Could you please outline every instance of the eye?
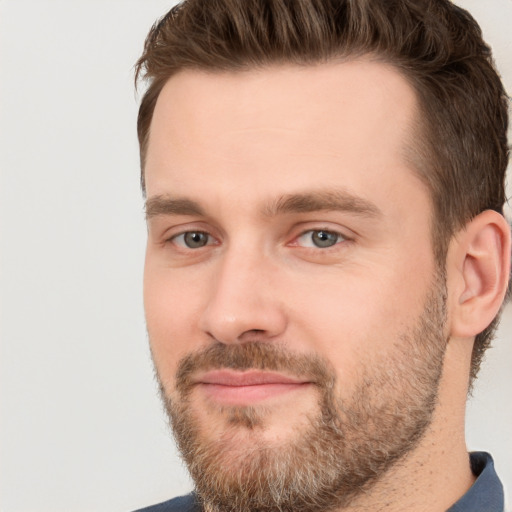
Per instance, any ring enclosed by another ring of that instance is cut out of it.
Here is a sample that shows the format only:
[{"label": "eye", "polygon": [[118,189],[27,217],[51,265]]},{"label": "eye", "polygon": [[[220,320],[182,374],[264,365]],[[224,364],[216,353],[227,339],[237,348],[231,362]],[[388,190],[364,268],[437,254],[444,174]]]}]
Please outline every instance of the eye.
[{"label": "eye", "polygon": [[346,239],[339,233],[326,230],[310,230],[301,234],[297,239],[298,245],[303,247],[318,248],[328,248],[333,246]]},{"label": "eye", "polygon": [[181,247],[192,249],[198,249],[213,243],[213,239],[208,233],[199,231],[190,231],[183,233],[179,234],[171,238],[172,242]]}]

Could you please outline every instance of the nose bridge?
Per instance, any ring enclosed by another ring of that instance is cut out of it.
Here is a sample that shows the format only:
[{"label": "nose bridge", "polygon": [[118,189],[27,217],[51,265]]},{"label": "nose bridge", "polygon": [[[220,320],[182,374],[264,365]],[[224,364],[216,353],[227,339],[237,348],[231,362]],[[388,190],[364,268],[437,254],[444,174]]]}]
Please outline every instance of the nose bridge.
[{"label": "nose bridge", "polygon": [[226,249],[217,264],[217,271],[211,284],[200,327],[216,340],[223,343],[236,343],[248,338],[249,333],[251,340],[273,338],[285,329],[286,321],[273,280],[278,270],[260,248],[241,242]]}]

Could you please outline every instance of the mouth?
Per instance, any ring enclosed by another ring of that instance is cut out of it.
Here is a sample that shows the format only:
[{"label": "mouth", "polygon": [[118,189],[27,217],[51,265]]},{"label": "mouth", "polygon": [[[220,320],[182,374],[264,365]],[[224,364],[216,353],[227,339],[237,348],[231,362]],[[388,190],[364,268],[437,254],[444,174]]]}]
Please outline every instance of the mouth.
[{"label": "mouth", "polygon": [[225,369],[210,371],[197,377],[195,384],[204,394],[206,398],[221,405],[246,406],[276,398],[282,395],[299,391],[314,384],[310,381],[288,376],[278,373],[255,370],[243,371],[236,371]]}]

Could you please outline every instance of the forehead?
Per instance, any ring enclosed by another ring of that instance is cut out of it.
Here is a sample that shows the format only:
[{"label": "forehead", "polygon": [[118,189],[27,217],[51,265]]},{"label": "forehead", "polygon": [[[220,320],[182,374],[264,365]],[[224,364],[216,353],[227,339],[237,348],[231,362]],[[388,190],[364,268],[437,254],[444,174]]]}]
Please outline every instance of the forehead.
[{"label": "forehead", "polygon": [[277,66],[248,71],[232,72],[211,72],[185,70],[172,77],[164,87],[158,99],[151,126],[145,171],[148,196],[170,193],[183,194],[192,190],[205,196],[233,192],[236,188],[250,192],[251,197],[271,193],[287,193],[295,186],[301,189],[313,186],[320,179],[324,187],[341,185],[352,192],[382,188],[381,179],[386,178],[388,188],[407,179],[416,187],[422,187],[420,181],[415,178],[405,157],[416,112],[416,96],[410,85],[400,73],[388,64],[368,60],[335,62],[313,66]]}]

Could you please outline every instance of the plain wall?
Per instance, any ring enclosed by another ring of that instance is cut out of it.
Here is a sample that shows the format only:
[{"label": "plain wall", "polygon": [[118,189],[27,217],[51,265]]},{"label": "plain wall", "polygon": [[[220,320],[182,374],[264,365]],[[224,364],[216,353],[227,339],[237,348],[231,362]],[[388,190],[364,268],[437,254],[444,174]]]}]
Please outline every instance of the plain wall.
[{"label": "plain wall", "polygon": [[[150,25],[173,4],[162,0],[0,0],[0,187],[1,413],[0,512],[126,512],[188,491],[192,487],[177,456],[158,399],[147,344],[141,294],[145,235],[135,130],[137,99],[133,89],[133,66]],[[468,441],[470,449],[491,450],[506,486],[512,491],[512,398],[512,311],[507,308],[495,347],[489,354],[468,411]],[[495,50],[496,58],[508,88],[512,92],[512,0],[459,1],[476,15]]]}]

